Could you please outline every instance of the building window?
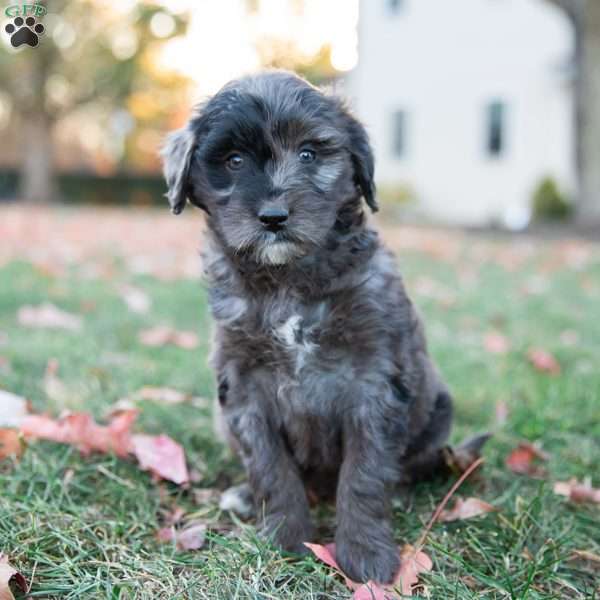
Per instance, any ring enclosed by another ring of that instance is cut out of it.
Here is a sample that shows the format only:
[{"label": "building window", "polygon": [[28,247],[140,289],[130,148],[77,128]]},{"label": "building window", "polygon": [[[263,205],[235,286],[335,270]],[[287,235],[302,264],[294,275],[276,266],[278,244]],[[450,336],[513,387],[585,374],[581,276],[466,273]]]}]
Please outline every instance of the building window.
[{"label": "building window", "polygon": [[386,13],[390,15],[395,15],[399,13],[404,6],[404,0],[385,0]]},{"label": "building window", "polygon": [[391,126],[392,136],[392,153],[395,158],[403,158],[406,153],[406,121],[407,119],[405,110],[397,110],[392,115],[392,122]]},{"label": "building window", "polygon": [[486,108],[486,152],[491,157],[500,157],[504,154],[506,145],[506,104],[500,101],[491,101]]}]

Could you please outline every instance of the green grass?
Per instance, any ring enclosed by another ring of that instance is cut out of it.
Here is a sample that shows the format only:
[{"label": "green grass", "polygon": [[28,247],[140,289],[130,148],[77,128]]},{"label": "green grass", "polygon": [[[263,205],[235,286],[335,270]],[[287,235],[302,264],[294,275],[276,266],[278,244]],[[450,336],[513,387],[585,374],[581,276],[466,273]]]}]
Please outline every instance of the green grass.
[{"label": "green grass", "polygon": [[[109,456],[82,457],[75,449],[47,442],[30,443],[20,461],[0,463],[0,548],[32,583],[31,598],[174,599],[194,598],[311,599],[346,598],[350,595],[338,578],[312,559],[283,556],[256,539],[252,524],[239,524],[212,504],[197,504],[193,491],[200,488],[223,488],[244,478],[240,466],[213,437],[210,400],[215,388],[207,362],[211,334],[204,287],[197,281],[166,281],[131,274],[117,255],[111,279],[88,279],[75,264],[65,276],[55,277],[25,261],[12,260],[0,268],[0,331],[6,335],[0,349],[0,388],[28,397],[36,411],[57,414],[64,410],[90,410],[98,420],[105,418],[112,404],[145,385],[169,386],[195,396],[195,401],[174,406],[143,402],[137,429],[168,434],[183,444],[196,481],[187,489],[155,481],[132,463]],[[431,350],[458,399],[453,440],[491,428],[497,431],[487,447],[483,476],[464,485],[459,494],[477,496],[499,507],[499,512],[468,521],[434,526],[425,547],[435,566],[424,578],[419,594],[432,599],[600,599],[599,565],[571,558],[575,549],[600,554],[600,507],[571,504],[551,491],[553,480],[589,476],[600,486],[600,248],[592,246],[586,263],[574,266],[563,260],[562,242],[543,241],[521,247],[526,259],[506,265],[505,254],[522,252],[514,239],[491,240],[454,235],[461,250],[450,260],[436,258],[418,245],[400,253],[399,262],[411,294],[425,316]],[[448,487],[448,481],[420,485],[393,504],[398,542],[414,542]],[[155,533],[175,504],[185,509],[189,520],[205,519],[212,527],[204,550],[183,553],[155,541]],[[19,327],[15,318],[19,306],[47,301],[84,316],[84,329],[77,333]],[[541,442],[550,455],[547,480],[534,480],[512,474],[503,467],[506,454],[521,439]],[[147,348],[137,342],[138,330],[162,322],[201,333],[199,349]],[[149,314],[141,316],[128,311],[117,293],[118,283],[130,282],[147,292],[154,302]],[[560,377],[536,372],[524,356],[532,345],[551,351],[562,364]],[[69,390],[62,401],[47,399],[42,382],[48,359],[59,359],[59,375]],[[482,348],[482,337],[490,328],[504,332],[512,343],[507,355],[491,355]],[[329,541],[335,524],[331,509],[322,506],[317,512],[322,541]],[[508,422],[500,428],[494,423],[495,405],[502,400],[509,408]],[[565,329],[578,332],[575,346],[560,340]],[[426,292],[432,281],[441,294]]]}]

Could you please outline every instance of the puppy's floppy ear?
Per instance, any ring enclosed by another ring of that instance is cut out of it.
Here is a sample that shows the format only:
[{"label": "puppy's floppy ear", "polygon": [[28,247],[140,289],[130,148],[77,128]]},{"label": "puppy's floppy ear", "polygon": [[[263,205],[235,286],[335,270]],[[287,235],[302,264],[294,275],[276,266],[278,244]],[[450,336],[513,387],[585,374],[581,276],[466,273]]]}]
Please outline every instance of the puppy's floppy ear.
[{"label": "puppy's floppy ear", "polygon": [[374,158],[366,130],[362,124],[355,118],[351,114],[347,113],[346,125],[349,137],[349,148],[354,169],[355,177],[355,182],[359,187],[366,202],[372,212],[377,212],[379,208],[375,196],[374,169]]},{"label": "puppy's floppy ear", "polygon": [[169,201],[173,214],[180,214],[184,208],[189,194],[189,185],[188,178],[190,165],[195,145],[195,137],[191,127],[187,126],[169,134],[161,151],[161,155],[163,159],[163,170],[168,188],[166,196]]}]

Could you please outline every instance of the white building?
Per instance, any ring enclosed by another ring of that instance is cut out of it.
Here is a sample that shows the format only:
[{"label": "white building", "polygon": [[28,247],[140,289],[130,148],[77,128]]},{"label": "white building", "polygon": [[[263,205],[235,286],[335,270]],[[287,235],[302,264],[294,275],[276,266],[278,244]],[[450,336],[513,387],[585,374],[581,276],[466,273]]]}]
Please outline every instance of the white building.
[{"label": "white building", "polygon": [[575,182],[572,106],[572,79],[570,69],[574,39],[569,23],[561,13],[544,0],[361,0],[359,26],[359,64],[347,79],[347,91],[359,116],[367,125],[376,153],[377,181],[382,191],[406,187],[412,190],[418,206],[427,216],[446,222],[477,225],[503,221],[516,223],[529,210],[532,192],[544,176],[553,176],[564,189],[573,190]]}]

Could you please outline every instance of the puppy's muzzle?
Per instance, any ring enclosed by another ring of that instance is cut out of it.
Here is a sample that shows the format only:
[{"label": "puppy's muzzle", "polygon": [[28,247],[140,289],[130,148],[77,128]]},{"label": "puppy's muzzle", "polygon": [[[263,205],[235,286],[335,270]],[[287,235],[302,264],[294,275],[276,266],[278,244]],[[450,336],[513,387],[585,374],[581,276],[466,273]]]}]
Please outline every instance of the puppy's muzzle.
[{"label": "puppy's muzzle", "polygon": [[285,209],[280,207],[264,207],[259,211],[258,218],[267,230],[274,232],[278,231],[284,228],[289,216],[289,212]]}]

